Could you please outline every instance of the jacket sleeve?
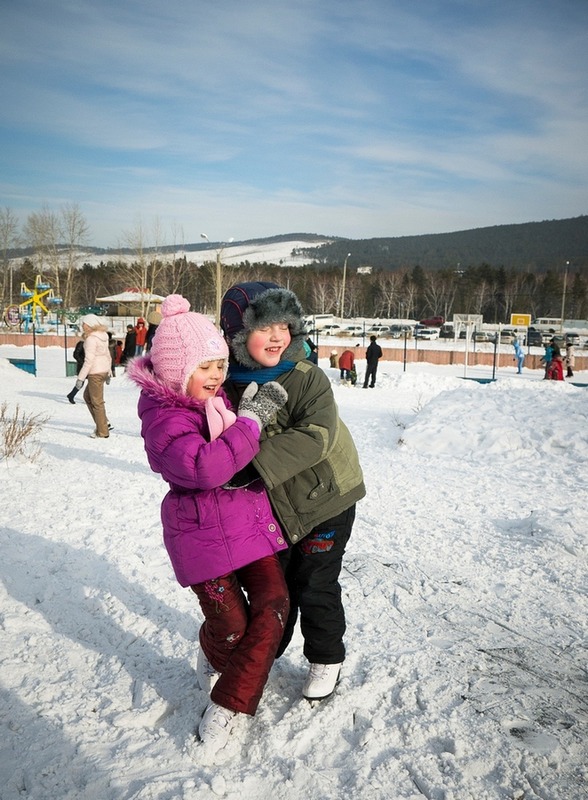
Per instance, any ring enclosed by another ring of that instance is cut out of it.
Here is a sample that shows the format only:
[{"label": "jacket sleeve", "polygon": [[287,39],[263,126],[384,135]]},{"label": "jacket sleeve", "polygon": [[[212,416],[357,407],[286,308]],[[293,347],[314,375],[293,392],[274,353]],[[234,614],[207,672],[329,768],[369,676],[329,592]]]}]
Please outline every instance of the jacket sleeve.
[{"label": "jacket sleeve", "polygon": [[262,433],[260,453],[254,458],[254,464],[268,490],[277,486],[326,458],[337,438],[339,425],[338,413],[330,382],[322,371],[311,367],[306,372],[294,368],[282,382],[290,397],[285,408],[278,412],[277,425],[266,428]]},{"label": "jacket sleeve", "polygon": [[84,345],[84,361],[81,369],[78,375],[78,380],[85,380],[87,377],[92,366],[92,364],[96,356],[97,344],[96,340],[94,336],[88,336]]},{"label": "jacket sleeve", "polygon": [[194,424],[193,414],[188,413],[179,420],[177,414],[159,415],[155,426],[147,424],[143,432],[150,465],[170,484],[192,490],[197,489],[206,490],[219,487],[226,483],[254,457],[259,450],[259,434],[257,425],[251,420],[239,419],[212,442],[207,441],[199,427]]}]

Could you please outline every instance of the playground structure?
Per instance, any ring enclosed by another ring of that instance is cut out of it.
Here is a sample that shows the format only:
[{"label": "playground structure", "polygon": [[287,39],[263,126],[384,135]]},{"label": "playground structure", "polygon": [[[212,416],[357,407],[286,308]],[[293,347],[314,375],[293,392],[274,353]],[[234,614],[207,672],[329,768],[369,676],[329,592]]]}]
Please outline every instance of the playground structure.
[{"label": "playground structure", "polygon": [[25,299],[19,306],[20,317],[23,324],[25,333],[28,333],[30,325],[39,332],[43,332],[43,314],[49,314],[51,309],[47,306],[53,307],[53,310],[62,304],[62,298],[55,296],[52,288],[49,283],[43,280],[41,275],[36,275],[34,290],[29,289],[25,283],[21,283],[21,289],[20,296]]}]

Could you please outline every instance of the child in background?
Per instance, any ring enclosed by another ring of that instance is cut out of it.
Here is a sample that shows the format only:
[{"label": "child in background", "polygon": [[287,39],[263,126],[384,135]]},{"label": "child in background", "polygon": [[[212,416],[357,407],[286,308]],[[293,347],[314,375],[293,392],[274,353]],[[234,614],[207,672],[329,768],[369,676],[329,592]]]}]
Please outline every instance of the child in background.
[{"label": "child in background", "polygon": [[247,388],[237,408],[231,407],[221,386],[226,374],[228,349],[221,335],[206,317],[189,311],[189,302],[179,295],[171,295],[162,303],[162,317],[148,354],[129,363],[128,375],[142,389],[138,405],[142,434],[150,466],[171,486],[161,505],[164,539],[178,582],[196,593],[205,619],[201,629],[197,671],[201,688],[211,689],[209,704],[199,725],[200,739],[216,751],[226,744],[237,713],[254,715],[284,630],[289,608],[288,592],[276,553],[287,546],[273,513],[261,479],[232,488],[228,483],[259,451],[260,432],[288,397],[283,388],[271,382],[258,389],[257,384]]},{"label": "child in background", "polygon": [[262,435],[260,452],[253,458],[253,465],[265,484],[274,510],[290,543],[289,549],[279,554],[290,593],[290,614],[277,656],[284,652],[292,637],[299,612],[305,655],[311,666],[302,690],[303,696],[310,700],[324,699],[334,691],[345,656],[344,638],[345,618],[339,581],[343,555],[354,523],[356,502],[365,495],[362,473],[354,443],[348,430],[339,417],[330,382],[323,370],[306,360],[304,348],[305,330],[302,309],[294,293],[270,283],[252,282],[235,285],[224,296],[221,308],[221,326],[229,343],[231,355],[226,389],[236,399],[253,380],[262,387],[275,380],[287,390],[288,401]]},{"label": "child in background", "polygon": [[515,359],[517,363],[517,374],[522,374],[522,368],[524,364],[525,357],[523,349],[519,341],[516,337],[513,342],[513,346],[515,354]]},{"label": "child in background", "polygon": [[141,316],[137,321],[135,328],[135,357],[143,354],[146,342],[148,329],[145,324],[145,321]]}]

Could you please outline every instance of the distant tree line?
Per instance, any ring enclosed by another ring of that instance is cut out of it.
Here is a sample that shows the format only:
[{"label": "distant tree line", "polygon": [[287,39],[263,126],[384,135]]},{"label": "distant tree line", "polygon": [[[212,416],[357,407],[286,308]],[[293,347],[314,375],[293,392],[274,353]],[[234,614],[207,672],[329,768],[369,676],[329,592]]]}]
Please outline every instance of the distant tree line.
[{"label": "distant tree line", "polygon": [[336,239],[327,244],[303,249],[301,253],[319,265],[342,264],[347,252],[352,252],[355,264],[393,271],[419,265],[424,269],[436,270],[465,268],[471,265],[487,264],[494,267],[514,268],[518,270],[541,273],[562,267],[568,263],[576,269],[586,269],[588,265],[588,215],[575,218],[489,227],[449,233],[353,240]]},{"label": "distant tree line", "polygon": [[[328,258],[304,267],[285,267],[278,264],[243,262],[236,266],[222,264],[223,291],[237,281],[268,280],[294,290],[308,314],[330,313],[347,318],[363,317],[420,319],[438,315],[450,320],[454,313],[480,314],[487,323],[509,323],[511,313],[528,313],[534,316],[564,316],[568,319],[588,319],[588,281],[585,270],[572,263],[545,270],[490,265],[482,261],[479,265],[426,268],[421,264],[407,265],[394,269],[371,265],[371,270],[359,272],[348,265],[343,298],[343,262],[348,252],[353,251],[353,261],[362,263],[354,240],[345,240],[341,258],[333,263]],[[213,315],[215,301],[216,259],[199,266],[185,258],[174,255],[185,246],[165,245],[157,224],[147,235],[140,225],[125,236],[126,256],[106,258],[97,267],[83,262],[82,254],[88,238],[88,226],[77,206],[65,206],[57,214],[46,209],[29,217],[21,232],[10,209],[0,210],[0,240],[2,244],[2,308],[10,302],[20,303],[20,283],[33,286],[37,275],[46,278],[63,301],[64,310],[96,305],[96,298],[120,293],[129,287],[148,288],[156,294],[180,293],[189,299],[194,310]],[[29,248],[25,257],[10,258],[17,246]]]}]

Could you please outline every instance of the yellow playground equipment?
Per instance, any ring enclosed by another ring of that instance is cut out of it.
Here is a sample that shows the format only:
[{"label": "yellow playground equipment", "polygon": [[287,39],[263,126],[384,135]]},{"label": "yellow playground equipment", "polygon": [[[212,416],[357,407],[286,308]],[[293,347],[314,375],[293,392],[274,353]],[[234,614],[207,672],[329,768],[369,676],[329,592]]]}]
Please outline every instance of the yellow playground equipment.
[{"label": "yellow playground equipment", "polygon": [[48,314],[50,310],[49,306],[58,306],[62,304],[62,299],[55,296],[50,284],[43,280],[41,276],[36,275],[34,290],[29,289],[25,283],[21,283],[21,289],[20,296],[24,299],[19,306],[19,311],[24,324],[25,332],[28,332],[29,325],[32,324],[40,331],[39,325],[42,325],[43,319],[43,313]]}]

